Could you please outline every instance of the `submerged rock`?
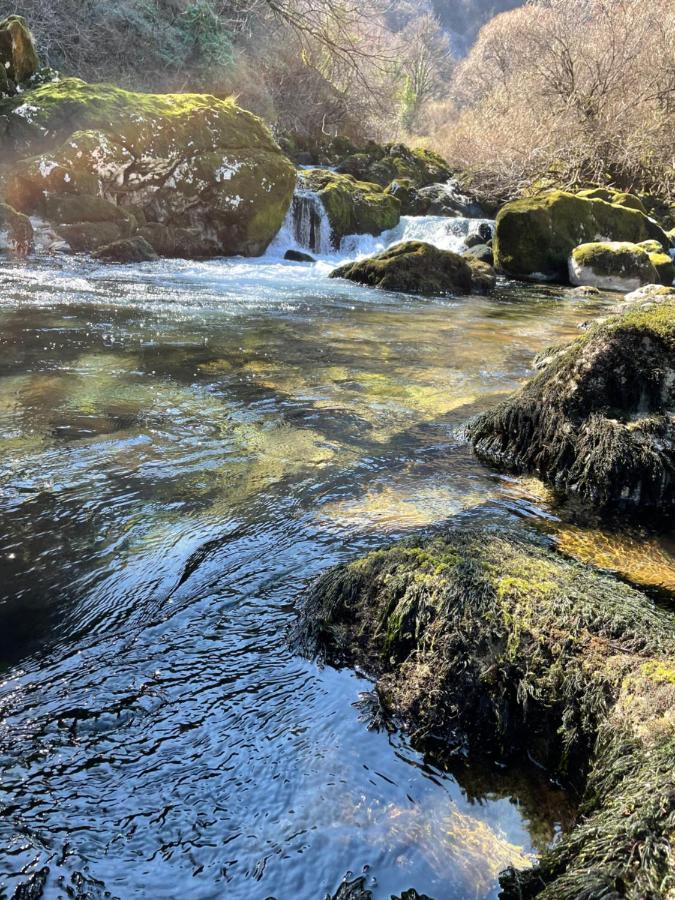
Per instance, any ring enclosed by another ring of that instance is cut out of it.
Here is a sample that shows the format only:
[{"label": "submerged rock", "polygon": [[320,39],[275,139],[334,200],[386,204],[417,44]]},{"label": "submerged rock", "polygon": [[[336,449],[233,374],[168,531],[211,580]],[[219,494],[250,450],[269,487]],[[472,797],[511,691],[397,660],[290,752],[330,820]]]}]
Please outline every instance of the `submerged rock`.
[{"label": "submerged rock", "polygon": [[538,540],[519,534],[461,525],[436,538],[403,543],[330,571],[310,588],[302,605],[297,637],[302,652],[335,663],[358,667],[377,679],[377,690],[384,708],[422,744],[428,739],[460,754],[492,755],[502,760],[527,754],[551,773],[581,790],[583,814],[575,828],[546,852],[533,870],[507,872],[502,879],[506,897],[580,898],[620,896],[632,898],[666,898],[675,885],[670,843],[675,827],[675,660],[675,619],[636,589],[546,549]]},{"label": "submerged rock", "polygon": [[387,290],[414,294],[439,295],[456,293],[465,294],[473,290],[484,292],[493,288],[497,278],[492,269],[477,260],[467,259],[453,252],[439,249],[429,243],[409,241],[397,244],[374,256],[343,265],[332,271],[330,277],[347,279],[362,284]]},{"label": "submerged rock", "polygon": [[339,174],[323,169],[312,169],[301,172],[298,179],[299,189],[313,192],[323,205],[329,220],[333,245],[338,248],[342,237],[351,234],[367,234],[378,235],[384,231],[394,228],[400,221],[400,202],[395,196],[384,192],[378,184],[359,181],[349,175]]},{"label": "submerged rock", "polygon": [[575,286],[591,286],[604,290],[628,293],[648,284],[659,283],[659,275],[650,258],[650,254],[642,246],[625,242],[594,242],[580,245],[573,250],[569,260],[569,273],[570,283]]},{"label": "submerged rock", "polygon": [[513,471],[534,473],[566,494],[575,496],[598,507],[617,507],[634,512],[659,512],[671,516],[675,511],[675,298],[667,298],[648,309],[633,309],[593,327],[584,336],[556,352],[550,364],[514,396],[478,418],[468,429],[476,453],[484,460]]},{"label": "submerged rock", "polygon": [[289,261],[313,263],[316,261],[311,255],[297,250],[289,249],[284,253],[284,259]]},{"label": "submerged rock", "polygon": [[[182,229],[193,236],[179,255],[189,255],[193,245],[206,250],[199,255],[226,254],[260,255],[281,227],[296,184],[294,167],[281,152],[262,121],[230,101],[199,94],[158,95],[135,93],[104,84],[89,84],[72,77],[31,89],[0,103],[5,154],[29,158],[15,162],[5,180],[5,198],[14,208],[28,215],[40,217],[59,227],[64,224],[59,210],[81,204],[86,215],[78,220],[70,214],[64,236],[73,249],[87,249],[129,236],[114,232],[122,215],[167,229]],[[152,232],[143,235],[161,255],[173,241],[164,234],[155,245]],[[103,228],[80,227],[93,221]],[[98,205],[95,220],[88,212]],[[102,213],[105,202],[109,216]]]},{"label": "submerged rock", "polygon": [[561,191],[551,191],[546,194],[514,201],[505,205],[497,216],[494,249],[496,266],[507,274],[528,280],[568,281],[568,260],[574,248],[584,243],[602,241],[623,241],[635,244],[648,239],[657,240],[664,250],[670,246],[669,239],[659,226],[638,209],[598,198],[594,199]]},{"label": "submerged rock", "polygon": [[109,262],[132,263],[154,261],[159,258],[152,246],[142,237],[137,235],[133,237],[111,243],[102,247],[92,254],[94,258]]}]

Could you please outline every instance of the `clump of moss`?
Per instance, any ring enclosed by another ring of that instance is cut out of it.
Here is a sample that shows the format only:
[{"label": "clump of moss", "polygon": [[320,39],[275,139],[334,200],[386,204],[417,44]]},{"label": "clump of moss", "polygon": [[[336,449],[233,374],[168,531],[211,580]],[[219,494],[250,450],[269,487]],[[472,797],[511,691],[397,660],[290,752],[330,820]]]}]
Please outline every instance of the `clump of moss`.
[{"label": "clump of moss", "polygon": [[477,454],[487,461],[513,471],[534,473],[566,494],[575,495],[598,507],[618,507],[635,512],[659,512],[670,516],[675,510],[675,300],[667,293],[657,301],[610,318],[590,329],[584,336],[549,357],[550,363],[518,393],[470,424],[468,432]]},{"label": "clump of moss", "polygon": [[495,286],[496,278],[490,266],[477,260],[470,260],[450,251],[442,250],[426,242],[409,241],[397,244],[382,253],[341,266],[331,272],[330,277],[347,279],[365,285],[393,291],[430,295],[440,295],[452,293],[469,293],[473,289],[484,294]]},{"label": "clump of moss", "polygon": [[560,898],[596,897],[665,898],[675,887],[670,841],[675,830],[675,683],[672,654],[675,643],[675,620],[635,589],[554,553],[530,536],[484,528],[458,527],[436,538],[399,544],[328,572],[310,587],[303,603],[297,635],[303,652],[334,662],[359,666],[377,679],[377,690],[385,708],[420,741],[430,738],[461,754],[487,753],[504,760],[525,753],[582,793],[580,818],[575,828],[543,856],[535,870],[508,873],[502,878],[506,896]]}]

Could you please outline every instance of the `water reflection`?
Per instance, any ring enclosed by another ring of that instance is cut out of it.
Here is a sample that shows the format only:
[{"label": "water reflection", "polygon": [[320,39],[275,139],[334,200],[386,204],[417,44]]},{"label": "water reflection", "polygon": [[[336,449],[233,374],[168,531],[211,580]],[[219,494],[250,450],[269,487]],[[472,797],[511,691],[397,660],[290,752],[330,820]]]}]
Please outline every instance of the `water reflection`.
[{"label": "water reflection", "polygon": [[4,681],[0,705],[1,802],[0,883],[8,894],[33,874],[53,897],[57,891],[126,897],[317,898],[335,890],[344,873],[369,866],[367,879],[378,899],[412,886],[438,899],[496,897],[496,873],[508,863],[524,864],[556,835],[567,814],[564,798],[530,773],[509,781],[495,771],[471,775],[432,764],[398,736],[368,730],[353,703],[370,685],[357,675],[314,667],[292,655],[284,642],[295,596],[306,580],[338,561],[420,526],[436,525],[462,510],[502,517],[551,514],[547,502],[477,464],[460,436],[465,419],[516,387],[528,372],[533,352],[576,333],[578,320],[601,313],[613,300],[562,300],[551,288],[505,289],[496,297],[417,302],[327,281],[321,269],[239,261],[106,269],[72,263],[0,270],[4,298],[0,308],[0,654]]}]

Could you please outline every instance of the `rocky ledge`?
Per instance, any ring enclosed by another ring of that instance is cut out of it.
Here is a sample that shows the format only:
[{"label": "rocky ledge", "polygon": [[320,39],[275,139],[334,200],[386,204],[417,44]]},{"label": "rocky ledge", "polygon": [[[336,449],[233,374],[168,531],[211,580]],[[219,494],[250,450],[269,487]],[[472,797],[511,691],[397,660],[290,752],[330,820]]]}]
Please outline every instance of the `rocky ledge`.
[{"label": "rocky ledge", "polygon": [[532,472],[562,492],[601,508],[616,507],[632,513],[659,513],[670,517],[675,511],[675,296],[665,288],[663,294],[654,292],[645,307],[631,305],[625,314],[614,316],[590,328],[585,335],[568,345],[551,349],[540,362],[544,368],[517,394],[475,420],[469,427],[469,435],[477,454],[486,461],[515,472]]},{"label": "rocky ledge", "polygon": [[379,254],[340,266],[330,273],[330,278],[344,278],[360,284],[396,292],[430,295],[485,293],[493,289],[496,283],[495,273],[489,265],[471,256],[462,256],[451,251],[441,250],[426,242],[408,241],[399,243]]},{"label": "rocky ledge", "polygon": [[566,900],[583,897],[667,898],[675,888],[675,870],[670,849],[675,826],[675,623],[672,616],[633,588],[560,556],[529,536],[462,526],[434,539],[406,542],[329,571],[310,588],[304,600],[296,637],[304,654],[361,668],[377,679],[377,691],[385,709],[421,743],[430,738],[461,754],[490,754],[501,760],[527,753],[550,772],[582,792],[577,826],[549,850],[533,870],[504,872],[502,897]]}]

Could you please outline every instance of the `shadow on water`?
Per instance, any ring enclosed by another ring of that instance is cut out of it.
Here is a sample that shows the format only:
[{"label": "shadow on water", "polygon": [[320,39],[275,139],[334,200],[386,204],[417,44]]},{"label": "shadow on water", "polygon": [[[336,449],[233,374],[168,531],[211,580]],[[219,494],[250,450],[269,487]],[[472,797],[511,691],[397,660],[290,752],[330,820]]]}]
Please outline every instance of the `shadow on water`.
[{"label": "shadow on water", "polygon": [[412,885],[438,900],[495,897],[499,869],[532,860],[569,821],[569,800],[527,765],[513,772],[426,756],[398,734],[369,730],[362,711],[372,684],[357,674],[319,668],[293,655],[285,640],[299,590],[326,567],[415,530],[437,527],[454,515],[529,520],[559,540],[563,521],[541,486],[489,471],[476,462],[460,435],[462,424],[526,378],[534,351],[575,334],[580,319],[597,315],[613,301],[561,302],[550,289],[505,287],[497,297],[435,302],[390,297],[334,283],[308,270],[238,261],[200,265],[165,263],[151,269],[98,270],[85,263],[2,271],[5,299],[0,306],[0,655],[4,680],[0,703],[0,804],[0,889],[9,895],[31,876],[46,894],[227,898],[317,898],[334,891],[345,873],[369,866],[365,881],[377,900]]}]

